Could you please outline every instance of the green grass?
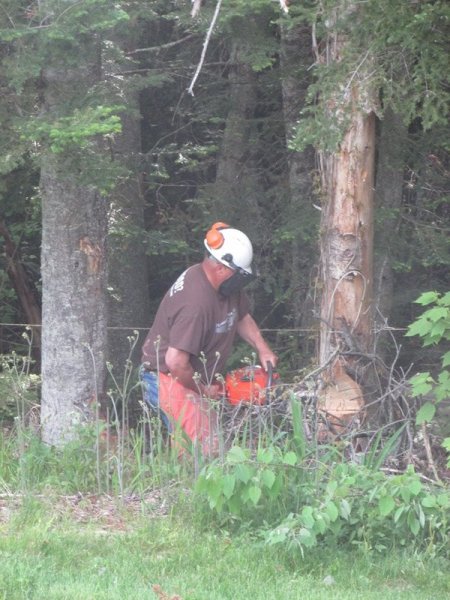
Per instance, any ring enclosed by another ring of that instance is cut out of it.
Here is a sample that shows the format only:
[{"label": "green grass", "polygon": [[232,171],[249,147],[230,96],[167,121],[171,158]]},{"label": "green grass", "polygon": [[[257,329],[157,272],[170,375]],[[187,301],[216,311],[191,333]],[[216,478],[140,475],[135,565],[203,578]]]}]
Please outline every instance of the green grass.
[{"label": "green grass", "polygon": [[226,532],[207,530],[193,518],[187,501],[167,516],[156,516],[151,511],[146,514],[131,514],[120,507],[111,520],[107,513],[80,521],[73,514],[56,508],[56,499],[41,499],[31,496],[18,505],[3,506],[3,512],[10,510],[9,516],[0,526],[0,599],[5,600],[108,600],[159,599],[151,587],[156,584],[167,593],[167,600],[177,593],[182,600],[294,600],[361,600],[384,599],[439,600],[450,597],[450,565],[448,561],[396,553],[381,556],[362,552],[348,553],[335,548],[316,548],[304,557],[264,546],[249,536],[231,536]]}]

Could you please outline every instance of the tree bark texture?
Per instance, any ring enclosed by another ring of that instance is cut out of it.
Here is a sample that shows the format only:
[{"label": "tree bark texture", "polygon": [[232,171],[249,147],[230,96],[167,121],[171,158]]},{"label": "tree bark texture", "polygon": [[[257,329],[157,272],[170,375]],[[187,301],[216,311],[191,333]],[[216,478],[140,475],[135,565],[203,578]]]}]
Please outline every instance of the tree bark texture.
[{"label": "tree bark texture", "polygon": [[245,42],[233,39],[230,59],[232,64],[229,76],[229,109],[226,121],[217,167],[213,204],[214,218],[235,224],[237,214],[242,218],[244,206],[246,220],[254,225],[248,233],[257,232],[261,224],[258,206],[258,195],[259,184],[255,175],[254,150],[251,146],[251,132],[256,102],[256,75],[249,64],[245,62]]},{"label": "tree bark texture", "polygon": [[356,111],[351,118],[351,123],[345,135],[338,152],[328,158],[326,167],[327,185],[327,197],[323,207],[321,242],[322,291],[321,312],[320,363],[325,364],[336,349],[343,348],[363,352],[369,352],[372,338],[373,236],[373,207],[375,139],[375,115]]},{"label": "tree bark texture", "polygon": [[[41,412],[42,439],[48,444],[60,446],[78,435],[77,426],[93,419],[97,404],[103,395],[105,383],[105,365],[107,338],[107,299],[106,295],[107,273],[106,245],[108,202],[94,187],[83,185],[83,174],[78,172],[73,157],[48,151],[42,157],[40,188],[42,197],[42,389]],[[67,67],[57,52],[43,73],[45,104],[45,116],[50,119],[71,107],[81,105],[92,86],[100,79],[99,49],[94,40],[87,41],[79,53],[77,66]]]},{"label": "tree bark texture", "polygon": [[[376,97],[369,83],[365,82],[363,68],[359,66],[359,71],[351,75],[349,81],[338,86],[335,98],[329,98],[324,106],[329,115],[334,108],[334,119],[345,128],[339,147],[335,152],[320,156],[325,198],[322,208],[321,233],[321,295],[319,354],[320,364],[328,367],[324,372],[324,387],[319,402],[333,433],[338,433],[362,419],[364,399],[358,365],[361,355],[371,350],[373,327],[372,293],[373,287],[373,213],[375,146],[375,117]],[[346,39],[335,32],[330,32],[325,55],[330,66],[340,60]],[[341,8],[349,14],[356,9],[354,5],[343,2]]]},{"label": "tree bark texture", "polygon": [[42,339],[42,388],[41,419],[43,440],[52,445],[60,445],[77,435],[76,428],[79,424],[93,419],[96,404],[104,393],[105,377],[105,353],[107,341],[106,288],[106,243],[107,202],[99,194],[76,183],[62,180],[50,161],[42,168],[41,181],[43,220],[42,249],[43,320]]}]

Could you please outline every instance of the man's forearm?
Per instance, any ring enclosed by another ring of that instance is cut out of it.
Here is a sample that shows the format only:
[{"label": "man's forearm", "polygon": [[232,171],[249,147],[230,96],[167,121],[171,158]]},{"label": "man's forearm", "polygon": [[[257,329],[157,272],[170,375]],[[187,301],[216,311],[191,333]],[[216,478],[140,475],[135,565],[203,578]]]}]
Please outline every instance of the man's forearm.
[{"label": "man's forearm", "polygon": [[200,383],[197,384],[194,378],[194,371],[190,362],[190,357],[188,353],[169,347],[166,353],[165,361],[170,373],[181,385],[198,393]]},{"label": "man's forearm", "polygon": [[247,315],[239,322],[237,331],[240,336],[256,350],[259,352],[266,351],[270,349],[267,343],[264,339],[255,321],[250,315]]},{"label": "man's forearm", "polygon": [[248,314],[238,323],[237,330],[240,336],[258,352],[261,363],[265,369],[269,369],[269,363],[276,367],[277,361],[277,357],[273,352],[268,344],[263,337],[254,319]]}]

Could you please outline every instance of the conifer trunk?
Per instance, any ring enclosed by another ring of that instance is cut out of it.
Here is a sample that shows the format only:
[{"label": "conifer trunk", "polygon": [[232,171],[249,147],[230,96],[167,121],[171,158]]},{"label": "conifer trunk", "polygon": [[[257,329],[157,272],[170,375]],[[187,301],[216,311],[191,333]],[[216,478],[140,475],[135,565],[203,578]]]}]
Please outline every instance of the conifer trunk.
[{"label": "conifer trunk", "polygon": [[[93,420],[97,404],[103,395],[105,383],[106,334],[107,314],[106,281],[107,269],[106,242],[108,202],[94,187],[83,184],[83,174],[77,170],[76,156],[68,155],[64,152],[56,154],[49,149],[43,154],[40,185],[42,201],[42,379],[41,420],[43,441],[51,445],[60,446],[79,435],[79,425]],[[86,41],[77,58],[77,64],[64,64],[64,57],[55,52],[52,60],[43,71],[45,115],[49,120],[58,116],[70,107],[79,105],[93,85],[100,80],[99,49],[96,40]]]},{"label": "conifer trunk", "polygon": [[[293,321],[295,327],[309,327],[312,323],[312,307],[305,302],[311,270],[315,268],[316,242],[309,241],[315,238],[310,234],[317,219],[317,211],[313,206],[313,177],[315,165],[314,147],[309,146],[303,151],[287,149],[288,168],[289,204],[286,208],[288,226],[295,230],[291,245],[292,259],[289,268],[289,275]],[[294,26],[283,24],[281,28],[280,53],[283,114],[286,131],[286,140],[288,145],[300,117],[301,111],[304,107],[308,87],[311,79],[309,69],[313,60],[311,49],[311,28],[305,23],[300,23]]]}]

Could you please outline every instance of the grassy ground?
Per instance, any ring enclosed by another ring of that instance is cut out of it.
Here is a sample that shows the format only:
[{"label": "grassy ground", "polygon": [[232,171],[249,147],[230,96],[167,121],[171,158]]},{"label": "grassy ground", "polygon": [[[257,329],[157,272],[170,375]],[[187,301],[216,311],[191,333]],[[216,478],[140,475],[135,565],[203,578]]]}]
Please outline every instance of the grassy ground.
[{"label": "grassy ground", "polygon": [[163,496],[149,496],[144,504],[136,499],[122,504],[106,497],[88,496],[46,497],[3,497],[0,506],[0,600],[99,600],[104,599],[175,600],[294,600],[376,600],[381,599],[441,600],[450,597],[450,565],[445,560],[411,556],[400,552],[382,556],[361,552],[351,554],[334,549],[314,549],[305,557],[266,547],[246,536],[233,537],[224,531],[214,532],[194,520],[188,505],[168,512]]}]

